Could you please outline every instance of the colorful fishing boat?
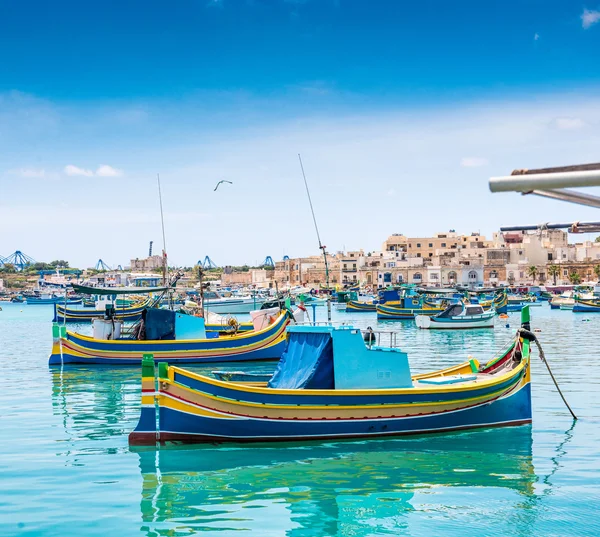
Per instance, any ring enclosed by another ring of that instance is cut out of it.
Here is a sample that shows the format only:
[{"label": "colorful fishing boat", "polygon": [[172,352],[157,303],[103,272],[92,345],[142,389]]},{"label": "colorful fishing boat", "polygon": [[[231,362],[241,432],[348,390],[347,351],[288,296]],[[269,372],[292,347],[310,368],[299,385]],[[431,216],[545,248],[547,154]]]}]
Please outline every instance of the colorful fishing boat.
[{"label": "colorful fishing boat", "polygon": [[495,294],[493,301],[493,307],[497,314],[504,314],[508,312],[508,296],[506,291],[507,290],[503,289]]},{"label": "colorful fishing boat", "polygon": [[346,304],[346,311],[354,313],[359,312],[375,312],[377,307],[377,301],[369,301],[349,300]]},{"label": "colorful fishing boat", "polygon": [[572,309],[575,303],[573,291],[569,290],[562,293],[558,296],[553,297],[549,302],[551,309]]},{"label": "colorful fishing boat", "polygon": [[[285,328],[289,324],[291,315],[286,309],[272,323],[262,330],[245,332],[213,338],[207,337],[206,330],[203,319],[166,310],[146,310],[158,318],[158,322],[152,324],[148,315],[145,329],[148,339],[101,339],[70,332],[63,326],[53,324],[53,346],[49,361],[50,366],[64,363],[125,365],[140,364],[143,356],[149,353],[174,363],[193,363],[262,360],[279,359],[285,345]],[[188,334],[200,334],[189,338]]]},{"label": "colorful fishing boat", "polygon": [[574,303],[572,307],[572,311],[576,313],[579,312],[591,313],[600,312],[600,300],[587,300],[580,298],[575,298]]},{"label": "colorful fishing boat", "polygon": [[218,380],[160,362],[156,378],[153,356],[145,356],[142,366],[142,407],[139,423],[129,437],[130,444],[156,444],[170,441],[193,442],[237,442],[294,441],[434,433],[454,430],[530,423],[532,418],[530,380],[530,341],[536,338],[529,330],[529,309],[525,308],[522,314],[523,328],[506,348],[483,366],[475,358],[451,368],[411,377],[407,354],[396,348],[366,347],[360,330],[347,326],[293,326],[288,329],[288,342],[274,375],[265,387]]},{"label": "colorful fishing boat", "polygon": [[419,315],[415,318],[416,324],[419,328],[426,329],[463,329],[486,328],[493,328],[496,313],[493,309],[486,311],[480,304],[465,304],[461,302],[457,304],[452,304],[441,313],[433,316]]},{"label": "colorful fishing boat", "polygon": [[[103,319],[107,312],[104,310],[79,309],[66,307],[62,304],[55,304],[53,322],[63,323],[64,322],[91,323],[94,319]],[[137,322],[141,317],[142,312],[151,305],[151,300],[147,300],[137,306],[131,307],[116,307],[114,310],[114,318],[120,320],[127,322]]]},{"label": "colorful fishing boat", "polygon": [[346,307],[346,311],[355,313],[356,312],[376,312],[378,305],[389,303],[394,304],[398,304],[398,301],[404,296],[419,296],[415,289],[415,285],[406,285],[399,288],[392,287],[378,291],[377,297],[365,295],[349,300]]},{"label": "colorful fishing boat", "polygon": [[434,301],[418,293],[412,289],[404,289],[397,300],[386,300],[383,304],[376,304],[377,320],[400,320],[413,319],[418,315],[435,315],[444,311],[448,301],[443,299]]}]

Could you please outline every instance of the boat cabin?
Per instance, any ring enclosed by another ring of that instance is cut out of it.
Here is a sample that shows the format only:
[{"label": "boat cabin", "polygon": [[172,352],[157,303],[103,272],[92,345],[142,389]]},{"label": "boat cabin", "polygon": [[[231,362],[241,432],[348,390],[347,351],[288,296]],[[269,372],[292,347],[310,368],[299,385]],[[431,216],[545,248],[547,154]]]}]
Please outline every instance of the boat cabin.
[{"label": "boat cabin", "polygon": [[445,318],[463,316],[470,316],[481,315],[485,313],[484,309],[481,305],[477,304],[468,304],[458,303],[451,305],[445,310],[436,316],[438,318]]},{"label": "boat cabin", "polygon": [[365,344],[360,330],[349,326],[331,326],[293,326],[288,328],[288,343],[275,372],[268,385],[272,388],[289,389],[363,389],[408,388],[413,386],[407,354],[397,348],[372,346],[368,348]]}]

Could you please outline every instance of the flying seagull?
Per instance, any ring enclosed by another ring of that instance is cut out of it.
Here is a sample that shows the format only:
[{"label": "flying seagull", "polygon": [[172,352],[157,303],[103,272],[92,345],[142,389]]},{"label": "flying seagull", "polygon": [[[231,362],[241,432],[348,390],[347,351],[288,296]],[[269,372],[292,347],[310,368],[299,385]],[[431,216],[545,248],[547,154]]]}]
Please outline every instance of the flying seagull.
[{"label": "flying seagull", "polygon": [[222,183],[234,184],[230,181],[226,180],[222,180],[220,181],[219,181],[214,189],[214,191],[218,191],[217,190]]}]

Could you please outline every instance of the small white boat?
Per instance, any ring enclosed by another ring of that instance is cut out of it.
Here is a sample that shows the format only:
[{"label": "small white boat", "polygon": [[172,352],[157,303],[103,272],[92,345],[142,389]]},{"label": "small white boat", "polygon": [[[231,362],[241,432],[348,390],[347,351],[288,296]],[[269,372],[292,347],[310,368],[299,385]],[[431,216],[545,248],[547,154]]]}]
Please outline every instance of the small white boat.
[{"label": "small white boat", "polygon": [[574,303],[573,291],[564,291],[560,296],[556,296],[552,298],[549,302],[551,309],[573,309]]},{"label": "small white boat", "polygon": [[247,295],[227,297],[223,297],[215,291],[208,291],[204,293],[204,306],[205,310],[220,314],[245,313],[249,313],[254,310],[258,310],[266,300],[266,298],[257,294],[253,296]]},{"label": "small white boat", "polygon": [[415,319],[417,326],[424,329],[456,329],[491,328],[494,326],[495,310],[484,311],[483,306],[476,304],[465,304],[461,302],[451,305],[442,312],[434,316],[421,315],[417,315]]}]

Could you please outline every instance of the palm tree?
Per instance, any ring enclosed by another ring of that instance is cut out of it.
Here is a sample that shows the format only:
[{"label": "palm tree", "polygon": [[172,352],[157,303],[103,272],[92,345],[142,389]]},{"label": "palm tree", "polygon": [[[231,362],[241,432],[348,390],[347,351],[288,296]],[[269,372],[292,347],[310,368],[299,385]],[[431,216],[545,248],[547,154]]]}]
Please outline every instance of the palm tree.
[{"label": "palm tree", "polygon": [[581,283],[581,276],[576,272],[571,272],[568,277],[570,282],[575,285]]},{"label": "palm tree", "polygon": [[594,273],[600,282],[600,265],[595,265],[593,270],[594,272]]},{"label": "palm tree", "polygon": [[560,269],[558,265],[553,264],[549,266],[547,270],[548,274],[549,275],[553,277],[553,282],[556,287],[557,281],[557,277],[560,273]]},{"label": "palm tree", "polygon": [[537,270],[536,266],[533,265],[529,267],[527,271],[528,275],[532,277],[533,283],[535,283],[536,277],[538,273],[538,268]]}]

